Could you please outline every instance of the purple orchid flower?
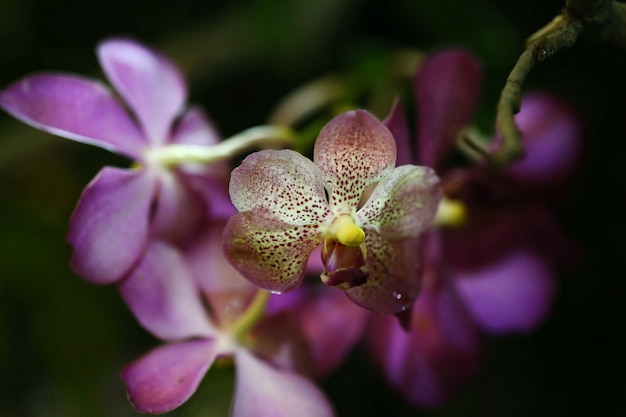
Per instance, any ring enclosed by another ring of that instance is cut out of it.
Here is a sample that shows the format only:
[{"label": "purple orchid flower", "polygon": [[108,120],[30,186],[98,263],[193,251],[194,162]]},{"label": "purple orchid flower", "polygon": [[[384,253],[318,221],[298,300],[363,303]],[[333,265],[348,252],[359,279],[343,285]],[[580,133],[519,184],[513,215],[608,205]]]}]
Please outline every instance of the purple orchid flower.
[{"label": "purple orchid flower", "polygon": [[271,296],[264,314],[263,309],[269,293],[258,289],[236,272],[222,254],[222,228],[215,224],[181,249],[156,239],[150,242],[151,249],[129,277],[120,284],[120,291],[135,315],[145,328],[166,342],[125,367],[122,373],[130,401],[139,411],[151,413],[167,412],[184,403],[194,392],[215,361],[230,358],[235,359],[236,383],[231,412],[234,417],[295,416],[326,417],[335,414],[325,396],[309,378],[321,378],[339,364],[351,347],[360,339],[366,323],[365,311],[333,291],[321,293],[303,290],[284,296]]},{"label": "purple orchid flower", "polygon": [[445,194],[437,217],[456,217],[456,227],[440,228],[426,233],[425,277],[422,294],[404,323],[408,330],[404,330],[399,322],[383,317],[375,317],[369,335],[370,347],[386,378],[412,403],[422,406],[437,406],[446,401],[463,386],[478,368],[482,354],[481,333],[500,334],[532,331],[541,323],[549,312],[555,292],[555,267],[572,258],[573,244],[556,225],[545,197],[562,188],[581,158],[582,130],[574,114],[564,103],[544,94],[534,94],[524,97],[521,112],[515,117],[522,133],[527,156],[498,175],[475,168],[448,170],[441,168],[443,160],[453,149],[457,136],[470,122],[480,89],[480,68],[474,57],[463,51],[449,51],[435,54],[425,61],[415,80],[418,123],[416,149],[412,149],[410,135],[401,105],[395,107],[386,122],[396,138],[404,163],[421,162],[438,168]]},{"label": "purple orchid flower", "polygon": [[421,277],[421,261],[415,255],[418,251],[420,233],[431,225],[440,197],[439,181],[431,169],[413,165],[406,165],[395,168],[396,148],[393,136],[383,124],[366,111],[358,110],[340,115],[329,122],[318,135],[314,150],[314,162],[291,150],[274,151],[266,150],[251,154],[231,174],[230,195],[234,205],[240,212],[230,219],[225,229],[225,252],[235,268],[254,284],[274,292],[287,292],[299,286],[302,281],[307,260],[314,249],[323,243],[322,258],[325,269],[321,277],[324,283],[344,289],[351,300],[367,309],[384,313],[398,313],[410,306],[419,293]]},{"label": "purple orchid flower", "polygon": [[[176,169],[170,169],[162,151],[172,145],[212,146],[218,142],[218,136],[201,111],[193,108],[183,113],[187,90],[179,70],[166,58],[131,40],[113,39],[101,43],[98,48],[98,56],[103,70],[129,109],[105,86],[94,80],[72,75],[45,73],[29,76],[0,92],[0,106],[15,117],[35,127],[59,136],[100,147],[127,156],[136,162],[131,169],[104,167],[85,189],[72,216],[67,238],[73,247],[72,267],[77,274],[94,283],[105,284],[120,281],[142,257],[152,236],[175,242],[196,228],[206,215],[206,203],[202,191],[222,176],[219,169],[214,169],[210,177],[202,177]],[[214,198],[215,212],[231,210],[221,200]]]}]

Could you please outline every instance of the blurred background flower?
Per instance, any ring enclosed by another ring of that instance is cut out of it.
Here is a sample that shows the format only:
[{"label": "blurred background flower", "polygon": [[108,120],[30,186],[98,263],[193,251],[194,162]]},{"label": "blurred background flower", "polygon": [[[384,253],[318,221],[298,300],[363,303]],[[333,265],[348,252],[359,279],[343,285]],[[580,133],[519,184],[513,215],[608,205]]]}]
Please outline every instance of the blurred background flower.
[{"label": "blurred background flower", "polygon": [[[410,49],[430,51],[449,46],[464,46],[480,59],[486,77],[476,120],[479,129],[490,135],[498,94],[527,37],[548,22],[563,7],[563,1],[445,0],[434,2],[423,0],[362,1],[350,0],[296,0],[182,1],[107,0],[80,1],[6,0],[0,3],[0,83],[3,87],[32,71],[57,70],[103,77],[93,57],[95,44],[110,36],[130,36],[160,49],[182,67],[190,87],[190,101],[211,109],[211,116],[225,137],[265,121],[282,97],[301,85],[330,73],[343,75],[344,96],[384,118],[399,84],[389,80],[407,64],[413,69],[415,54],[396,53]],[[626,265],[622,262],[626,224],[623,218],[626,152],[626,89],[624,52],[605,45],[582,43],[536,67],[524,88],[555,92],[579,111],[590,134],[584,164],[566,204],[558,209],[558,219],[581,243],[586,254],[579,266],[561,274],[551,316],[533,335],[487,338],[482,367],[464,392],[441,408],[423,411],[406,404],[384,381],[364,352],[357,351],[325,380],[324,387],[340,416],[462,416],[616,415],[625,414],[626,333],[623,299],[626,295]],[[64,241],[70,215],[83,188],[103,165],[124,166],[128,161],[105,151],[60,140],[23,125],[4,114],[0,118],[0,416],[137,416],[127,401],[119,372],[123,365],[153,347],[156,341],[138,326],[113,287],[97,287],[84,282],[69,270],[70,248]],[[226,416],[234,378],[232,369],[212,369],[192,399],[171,416]]]}]

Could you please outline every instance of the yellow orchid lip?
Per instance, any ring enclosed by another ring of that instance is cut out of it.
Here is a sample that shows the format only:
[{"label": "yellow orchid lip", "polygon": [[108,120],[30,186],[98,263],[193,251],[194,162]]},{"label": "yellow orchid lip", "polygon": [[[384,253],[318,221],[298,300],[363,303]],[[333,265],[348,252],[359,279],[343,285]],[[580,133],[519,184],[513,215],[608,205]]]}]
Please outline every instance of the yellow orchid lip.
[{"label": "yellow orchid lip", "polygon": [[329,235],[334,235],[337,241],[346,246],[353,247],[360,246],[365,241],[365,234],[362,228],[356,225],[352,216],[344,214],[337,217],[328,230]]}]

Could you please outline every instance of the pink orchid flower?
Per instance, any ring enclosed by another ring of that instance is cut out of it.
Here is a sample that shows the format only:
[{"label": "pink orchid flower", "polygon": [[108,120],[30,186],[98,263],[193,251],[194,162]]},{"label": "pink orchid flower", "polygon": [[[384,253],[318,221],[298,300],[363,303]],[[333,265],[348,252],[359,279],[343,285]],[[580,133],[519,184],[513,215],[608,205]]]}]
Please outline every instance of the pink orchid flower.
[{"label": "pink orchid flower", "polygon": [[[72,267],[77,274],[93,283],[104,284],[120,281],[142,257],[152,237],[175,241],[185,236],[204,220],[207,209],[204,194],[224,179],[224,167],[215,168],[203,177],[171,167],[161,151],[173,145],[191,145],[208,149],[218,143],[218,136],[201,111],[194,108],[185,111],[186,87],[181,73],[168,59],[136,42],[125,39],[111,39],[98,45],[98,55],[102,68],[124,103],[108,88],[98,81],[74,75],[44,73],[28,76],[0,92],[0,107],[24,122],[55,135],[100,147],[127,156],[136,162],[132,169],[104,167],[85,189],[72,216],[67,238],[73,247]],[[227,198],[216,198],[221,191],[215,191],[209,209],[214,213],[228,213],[231,209]]]},{"label": "pink orchid flower", "polygon": [[419,256],[419,236],[432,222],[440,197],[439,180],[431,169],[414,165],[396,166],[396,146],[393,136],[383,124],[366,111],[358,110],[340,115],[329,122],[320,133],[314,146],[314,162],[291,150],[274,151],[267,150],[251,154],[231,173],[230,196],[239,213],[230,218],[225,231],[225,251],[233,266],[253,283],[272,292],[287,292],[300,285],[308,258],[312,251],[322,243],[322,258],[325,269],[321,277],[325,284],[344,289],[351,300],[367,309],[384,313],[397,313],[405,310],[418,297],[421,280],[421,262]]},{"label": "pink orchid flower", "polygon": [[[222,254],[222,223],[211,226],[182,248],[157,240],[150,241],[150,249],[130,276],[120,284],[120,292],[141,324],[166,343],[126,366],[122,372],[122,378],[127,387],[129,400],[141,412],[160,413],[169,411],[188,401],[215,362],[230,359],[234,362],[236,380],[231,412],[232,417],[329,417],[334,415],[333,408],[322,391],[310,379],[323,377],[338,365],[363,333],[367,313],[336,292],[324,288],[312,292],[305,288],[285,296],[272,296],[254,286],[235,271]],[[264,313],[265,303],[269,297],[269,303]]]}]

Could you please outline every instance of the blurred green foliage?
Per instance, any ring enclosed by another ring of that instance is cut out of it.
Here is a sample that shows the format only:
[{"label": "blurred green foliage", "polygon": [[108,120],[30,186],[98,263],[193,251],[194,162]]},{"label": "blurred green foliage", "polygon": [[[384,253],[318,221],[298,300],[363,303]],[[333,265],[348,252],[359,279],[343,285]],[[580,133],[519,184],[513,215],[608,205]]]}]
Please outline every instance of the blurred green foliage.
[{"label": "blurred green foliage", "polygon": [[[455,45],[472,49],[482,60],[487,78],[476,123],[489,134],[499,91],[527,36],[548,22],[562,6],[561,1],[449,0],[394,0],[390,1],[322,0],[152,1],[130,0],[5,0],[0,3],[0,85],[5,85],[29,72],[52,69],[101,76],[94,53],[96,42],[109,36],[128,35],[162,49],[182,66],[189,79],[192,101],[203,104],[226,135],[263,122],[283,96],[298,86],[328,74],[341,74],[349,83],[346,104],[369,105],[363,91],[408,85],[389,83],[389,64],[394,51],[410,49],[424,52]],[[584,43],[546,62],[532,73],[527,88],[547,89],[563,95],[579,109],[590,134],[586,171],[581,174],[570,205],[560,215],[586,251],[579,268],[561,277],[561,292],[551,319],[533,336],[489,339],[483,370],[457,400],[439,410],[423,411],[409,407],[381,381],[364,352],[358,351],[324,385],[342,416],[511,416],[598,415],[624,415],[626,408],[621,399],[626,391],[624,301],[626,285],[623,257],[625,171],[626,51]],[[84,282],[69,270],[70,249],[64,240],[68,219],[83,187],[103,165],[125,166],[128,162],[106,152],[42,134],[2,114],[0,123],[0,417],[137,416],[127,401],[118,374],[123,365],[159,343],[142,330],[125,308],[114,287],[95,287]],[[213,369],[193,399],[172,416],[226,416],[234,379],[231,369]],[[390,95],[379,95],[375,105],[382,112]],[[307,130],[312,138],[320,120],[312,120]]]}]

